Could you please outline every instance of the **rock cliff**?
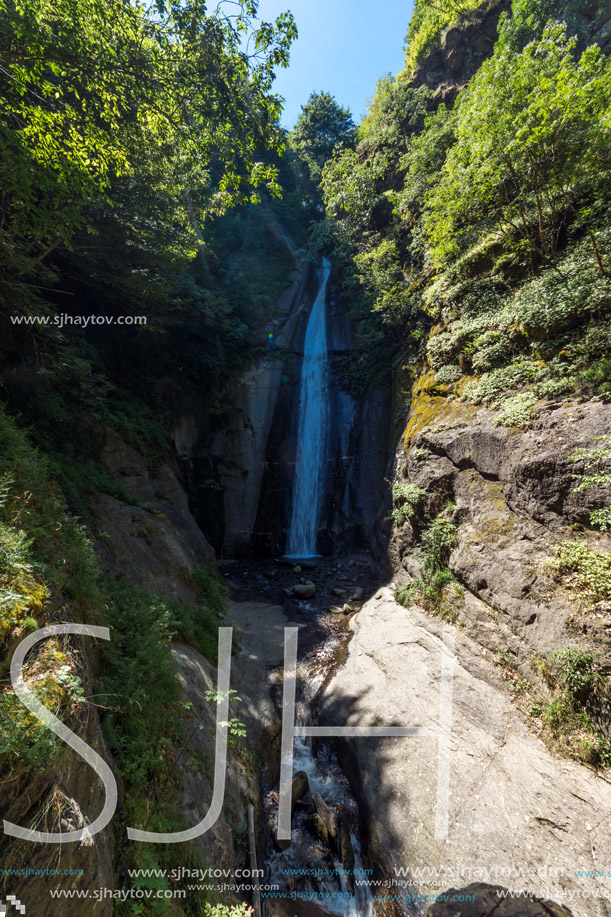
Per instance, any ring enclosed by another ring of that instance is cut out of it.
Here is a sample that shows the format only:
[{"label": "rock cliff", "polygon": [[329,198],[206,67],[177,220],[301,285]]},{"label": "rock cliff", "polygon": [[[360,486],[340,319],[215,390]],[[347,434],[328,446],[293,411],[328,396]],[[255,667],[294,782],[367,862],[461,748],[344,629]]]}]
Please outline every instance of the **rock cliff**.
[{"label": "rock cliff", "polygon": [[[609,551],[611,538],[587,528],[590,510],[610,495],[604,486],[576,493],[573,454],[611,432],[611,406],[600,402],[545,403],[530,430],[495,425],[496,412],[445,397],[425,374],[414,386],[412,407],[393,459],[393,485],[417,487],[415,509],[392,523],[388,550],[395,580],[369,601],[351,622],[354,633],[347,662],[324,691],[320,722],[342,724],[436,726],[440,720],[442,638],[455,640],[447,837],[436,838],[438,742],[426,737],[351,741],[343,755],[370,826],[370,852],[385,852],[391,867],[409,867],[410,885],[391,889],[399,908],[407,890],[438,894],[452,886],[463,893],[474,879],[555,901],[556,905],[524,902],[519,914],[564,913],[596,917],[609,913],[610,881],[578,874],[595,868],[611,854],[606,824],[611,813],[611,784],[603,772],[565,757],[579,758],[578,740],[561,749],[542,728],[541,711],[550,700],[544,662],[557,649],[578,643],[593,652],[603,669],[609,662],[609,615],[588,611],[570,588],[563,588],[551,577],[550,564],[560,543],[579,538],[589,549]],[[456,534],[448,563],[455,585],[446,587],[447,605],[423,611],[418,591],[408,586],[422,576],[422,532],[444,511]],[[471,910],[436,903],[431,915],[519,912],[493,889],[481,886]],[[388,528],[389,506],[382,523]]]}]

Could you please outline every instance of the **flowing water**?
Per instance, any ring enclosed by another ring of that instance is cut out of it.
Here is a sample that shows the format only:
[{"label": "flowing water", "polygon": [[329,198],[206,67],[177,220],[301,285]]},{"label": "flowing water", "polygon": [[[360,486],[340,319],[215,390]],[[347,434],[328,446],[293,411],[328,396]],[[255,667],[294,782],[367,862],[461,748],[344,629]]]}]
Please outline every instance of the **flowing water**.
[{"label": "flowing water", "polygon": [[[263,800],[269,832],[267,865],[270,880],[279,886],[281,899],[290,901],[291,915],[329,915],[333,917],[374,917],[374,907],[361,856],[358,810],[347,779],[334,756],[324,744],[319,744],[315,755],[310,738],[297,734],[294,746],[293,773],[306,772],[309,788],[304,799],[298,801],[292,820],[291,844],[283,851],[276,847],[278,793],[275,786],[268,786]],[[325,482],[330,420],[330,378],[327,336],[326,293],[331,266],[324,258],[318,273],[318,291],[307,323],[299,398],[298,436],[291,516],[287,540],[287,556],[297,559],[317,556],[317,539]],[[317,694],[333,666],[340,638],[332,636],[320,644],[298,664],[297,725],[306,726]],[[316,819],[316,793],[320,796],[331,814],[336,834],[325,835]],[[273,902],[267,902],[267,914],[276,914]],[[287,914],[286,907],[280,906],[278,913]]]},{"label": "flowing water", "polygon": [[311,557],[316,555],[317,532],[323,491],[330,415],[329,398],[329,368],[326,311],[326,291],[331,267],[328,259],[324,259],[318,272],[319,282],[318,292],[309,317],[306,331],[300,390],[296,464],[292,498],[292,506],[287,545],[287,554],[292,557]]},{"label": "flowing water", "polygon": [[[308,904],[316,903],[315,913],[332,917],[375,917],[374,904],[360,849],[358,810],[347,779],[333,753],[322,743],[314,754],[311,738],[297,732],[294,747],[293,773],[303,772],[307,775],[309,790],[305,800],[297,806],[292,821],[292,840],[287,850],[273,852],[267,859],[270,882],[278,884],[281,890],[293,903],[295,915],[310,914]],[[316,696],[327,676],[338,646],[338,638],[331,638],[298,664],[298,699],[296,711],[297,725],[304,727],[310,723],[310,713]],[[339,849],[332,841],[330,847],[312,829],[313,806],[310,801],[314,793],[319,794],[334,814],[338,825],[341,819],[349,826],[350,840],[354,859],[349,865],[341,860]],[[277,792],[269,790],[264,799],[272,836],[277,830]],[[273,905],[267,912],[274,914]]]}]

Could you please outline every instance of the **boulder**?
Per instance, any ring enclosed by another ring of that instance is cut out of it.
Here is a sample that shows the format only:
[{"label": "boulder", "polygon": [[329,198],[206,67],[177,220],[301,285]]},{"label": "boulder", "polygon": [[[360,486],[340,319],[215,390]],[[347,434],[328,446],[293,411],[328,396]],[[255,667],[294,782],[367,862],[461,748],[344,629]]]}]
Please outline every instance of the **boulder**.
[{"label": "boulder", "polygon": [[[438,743],[434,738],[352,739],[340,743],[340,760],[355,790],[361,820],[370,826],[372,848],[387,852],[392,863],[432,871],[422,892],[442,895],[451,884],[458,863],[467,883],[489,869],[492,883],[495,869],[518,863],[528,876],[527,886],[523,874],[501,880],[510,890],[528,889],[532,894],[563,903],[579,901],[578,917],[601,917],[600,895],[607,886],[594,889],[592,879],[576,875],[575,863],[590,863],[595,848],[598,862],[611,862],[611,838],[604,813],[611,812],[611,784],[593,770],[549,751],[516,707],[492,653],[487,654],[466,627],[459,631],[419,609],[398,606],[390,589],[384,588],[351,619],[352,636],[346,661],[321,691],[319,721],[349,725],[437,725],[440,713],[440,668],[444,642],[455,640],[452,687],[451,740],[447,838],[441,842],[435,837]],[[514,910],[496,913],[537,915],[541,911],[515,911],[516,899],[511,900]],[[520,900],[520,906],[532,906],[528,900]]]},{"label": "boulder", "polygon": [[292,783],[292,807],[294,808],[296,803],[305,797],[309,792],[309,782],[307,774],[305,771],[299,771],[294,775]]},{"label": "boulder", "polygon": [[305,599],[314,597],[316,593],[316,585],[310,581],[303,584],[298,584],[294,586],[292,591],[294,596],[301,599]]},{"label": "boulder", "polygon": [[313,800],[316,810],[330,837],[335,839],[337,835],[337,826],[336,817],[333,811],[325,802],[319,794],[315,792],[312,795]]},{"label": "boulder", "polygon": [[339,822],[339,853],[341,862],[348,875],[352,877],[355,865],[355,855],[348,825],[345,817],[340,817]]},{"label": "boulder", "polygon": [[315,812],[308,821],[308,826],[311,832],[327,849],[330,845],[329,832],[319,814]]}]

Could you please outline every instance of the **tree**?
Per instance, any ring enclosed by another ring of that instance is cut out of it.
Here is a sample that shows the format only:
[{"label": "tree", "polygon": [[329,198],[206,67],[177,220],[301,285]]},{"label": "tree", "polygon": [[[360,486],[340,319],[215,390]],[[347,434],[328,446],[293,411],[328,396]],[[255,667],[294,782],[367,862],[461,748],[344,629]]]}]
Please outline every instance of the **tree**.
[{"label": "tree", "polygon": [[276,168],[261,161],[261,149],[282,149],[285,137],[279,126],[280,99],[271,93],[275,67],[287,65],[290,43],[297,33],[291,13],[281,15],[274,23],[255,24],[258,0],[221,3],[209,15],[204,0],[158,0],[153,5],[131,0],[0,0],[0,144],[4,153],[0,165],[0,279],[11,280],[29,273],[57,246],[67,245],[100,206],[113,205],[113,187],[144,177],[151,197],[171,202],[164,217],[175,233],[185,232],[195,241],[198,225],[205,215],[247,198],[262,184],[276,190]]},{"label": "tree", "polygon": [[574,59],[575,40],[567,41],[565,26],[550,22],[540,40],[531,42],[517,55],[501,43],[492,58],[483,64],[458,103],[457,141],[449,151],[438,182],[428,196],[426,222],[434,257],[440,265],[492,230],[500,233],[505,245],[525,251],[531,261],[552,262],[563,230],[611,184],[608,150],[611,142],[611,65],[594,45],[587,48],[579,60]]},{"label": "tree", "polygon": [[336,152],[354,147],[356,136],[355,126],[350,111],[340,106],[331,94],[323,92],[311,94],[308,102],[304,105],[296,125],[290,136],[290,145],[305,165],[307,176],[314,189],[320,184],[324,165]]}]

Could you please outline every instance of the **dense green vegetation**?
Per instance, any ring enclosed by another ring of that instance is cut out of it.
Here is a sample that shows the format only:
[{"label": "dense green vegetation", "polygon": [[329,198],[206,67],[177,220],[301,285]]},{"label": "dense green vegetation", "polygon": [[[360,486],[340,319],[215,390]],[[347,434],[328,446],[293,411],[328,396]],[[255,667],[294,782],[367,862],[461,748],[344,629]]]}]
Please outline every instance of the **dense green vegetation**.
[{"label": "dense green vegetation", "polygon": [[369,113],[360,127],[357,148],[337,154],[325,167],[322,180],[327,208],[327,223],[316,234],[317,245],[331,247],[342,272],[336,289],[351,310],[357,326],[357,350],[351,369],[357,385],[390,370],[389,348],[397,365],[426,360],[452,395],[498,405],[509,395],[521,394],[506,410],[507,423],[527,424],[535,399],[577,391],[606,393],[609,389],[609,332],[611,243],[608,228],[611,182],[607,150],[611,141],[611,64],[595,45],[582,45],[590,19],[579,17],[573,4],[549,6],[542,0],[516,3],[513,15],[502,18],[497,46],[450,109],[436,101],[426,88],[412,88],[403,75],[381,80]]},{"label": "dense green vegetation", "polygon": [[[92,647],[79,645],[77,649],[68,639],[49,639],[27,660],[25,680],[46,706],[75,729],[84,712],[103,711],[102,730],[124,782],[125,796],[117,818],[117,867],[120,875],[127,866],[162,867],[201,865],[194,850],[171,847],[158,860],[127,842],[125,824],[152,824],[169,831],[183,828],[173,811],[179,788],[174,759],[174,745],[188,744],[176,671],[170,652],[170,641],[177,637],[204,653],[212,662],[216,659],[219,616],[225,609],[226,587],[212,570],[197,568],[193,577],[201,598],[198,605],[173,602],[128,584],[109,582],[102,577],[85,528],[70,515],[59,486],[52,479],[49,461],[3,410],[0,414],[0,618],[3,654],[8,652],[24,634],[55,621],[69,619],[106,624],[111,630],[111,641],[103,647],[95,686],[90,683],[87,663]],[[45,772],[52,775],[65,759],[66,747],[25,709],[10,688],[4,667],[0,706],[0,774],[14,782],[27,781]],[[191,902],[192,914],[207,914],[204,896]]]},{"label": "dense green vegetation", "polygon": [[[571,457],[577,469],[573,477],[578,483],[573,489],[573,493],[580,493],[597,487],[611,484],[611,436],[603,435],[595,439],[596,445],[591,448],[577,450]],[[593,527],[606,531],[611,531],[611,506],[605,505],[593,510],[590,515],[590,523]]]},{"label": "dense green vegetation", "polygon": [[[430,391],[436,399],[461,400],[497,408],[493,423],[525,430],[555,399],[610,399],[611,237],[608,226],[611,213],[611,61],[590,39],[592,24],[602,7],[597,3],[513,0],[510,13],[501,16],[497,43],[462,92],[435,92],[409,83],[413,71],[438,44],[446,27],[478,22],[494,3],[441,1],[417,4],[408,35],[405,70],[396,78],[384,77],[357,134],[356,147],[333,154],[321,176],[327,217],[311,236],[317,249],[328,252],[338,268],[333,287],[351,313],[356,329],[356,348],[347,367],[357,391],[384,377],[395,387],[399,411],[408,412],[413,381],[421,376],[415,392]],[[551,741],[579,759],[607,769],[611,763],[604,711],[608,703],[607,670],[587,646],[570,646],[541,664],[552,698],[533,715]],[[395,597],[404,606],[418,600],[427,610],[454,620],[459,612],[447,558],[457,541],[449,513],[428,517],[425,496],[415,484],[400,481],[394,485],[392,518],[397,527],[412,523],[420,570],[410,585],[399,585]],[[609,553],[577,538],[561,542],[546,571],[570,595],[580,622],[590,616],[605,617],[609,608]],[[605,437],[573,455],[575,493],[609,483],[609,447]],[[609,531],[609,507],[602,501],[588,516],[591,528]],[[513,665],[511,652],[500,649],[499,661]]]},{"label": "dense green vegetation", "polygon": [[[251,2],[238,3],[233,10],[222,3],[213,15],[197,0],[184,4],[163,0],[153,7],[116,0],[42,3],[26,0],[2,0],[2,143],[5,153],[2,164],[3,211],[2,262],[4,276],[25,275],[54,248],[72,241],[77,230],[92,225],[92,208],[115,202],[116,184],[143,196],[142,204],[155,208],[154,221],[146,207],[131,210],[145,238],[183,254],[187,238],[194,250],[202,217],[250,194],[263,184],[276,188],[276,167],[260,159],[261,148],[282,146],[282,135],[278,128],[279,100],[270,92],[274,66],[288,62],[288,48],[296,30],[290,13],[280,17],[275,24],[252,25],[258,4]],[[251,32],[254,52],[249,58],[241,46],[241,37]]]},{"label": "dense green vegetation", "polygon": [[[274,212],[281,170],[284,185],[295,184],[290,166],[279,159],[287,140],[279,126],[280,100],[271,92],[274,67],[286,65],[296,26],[288,13],[272,24],[256,21],[257,3],[223,4],[208,14],[204,3],[160,3],[150,7],[118,0],[110,5],[92,0],[56,4],[9,0],[1,4],[0,45],[0,130],[4,154],[0,167],[0,292],[3,326],[0,363],[13,368],[6,387],[10,408],[34,426],[46,453],[60,453],[55,463],[72,492],[80,484],[91,491],[110,486],[93,464],[96,452],[91,422],[106,422],[148,453],[158,452],[173,407],[158,389],[165,375],[178,381],[183,394],[193,385],[218,407],[226,380],[255,354],[254,333],[284,285],[292,260],[292,242],[278,246],[278,214]],[[287,231],[300,235],[299,219],[293,219]]]},{"label": "dense green vegetation", "polygon": [[[586,396],[608,399],[611,392],[611,62],[587,38],[601,4],[562,0],[513,0],[511,14],[503,16],[495,49],[451,106],[409,78],[450,25],[477,21],[493,0],[417,0],[407,39],[405,70],[396,78],[383,77],[361,126],[327,92],[313,93],[289,137],[279,128],[280,100],[273,92],[274,68],[286,65],[296,26],[288,13],[271,23],[258,22],[256,0],[207,6],[203,0],[161,0],[152,6],[124,0],[0,0],[0,263],[2,406],[0,413],[0,639],[7,655],[24,633],[65,618],[108,624],[113,640],[84,666],[68,641],[51,640],[27,662],[26,678],[46,705],[72,724],[88,704],[101,704],[104,735],[123,779],[124,792],[116,836],[118,882],[124,883],[128,866],[166,867],[198,861],[194,849],[137,850],[126,841],[126,824],[179,829],[172,805],[179,791],[173,749],[184,740],[185,713],[170,649],[172,639],[186,641],[215,662],[218,624],[227,593],[212,569],[196,568],[190,579],[200,601],[183,604],[101,576],[87,531],[91,498],[103,491],[128,504],[137,500],[103,468],[99,458],[105,428],[111,428],[144,455],[154,476],[168,449],[168,431],[177,412],[194,403],[222,423],[229,383],[256,356],[297,251],[332,255],[334,292],[352,314],[357,345],[345,364],[355,392],[383,380],[405,392],[420,369],[431,374],[441,396],[497,407],[495,423],[524,429],[535,420],[545,399]],[[569,646],[542,663],[553,697],[543,714],[551,734],[574,736],[586,760],[609,766],[609,742],[593,722],[604,694],[603,673],[591,651]],[[0,710],[0,773],[21,784],[57,766],[61,745],[26,712],[9,689],[4,665]],[[458,539],[449,506],[418,532],[419,577],[396,594],[402,604],[418,599],[431,611],[451,619],[449,556]],[[548,570],[590,613],[609,613],[609,555],[573,539],[561,544]],[[609,443],[604,440],[574,454],[576,492],[609,482]],[[394,486],[392,520],[401,526],[419,515],[427,493],[403,481]],[[609,531],[611,509],[603,504],[591,511],[590,526]],[[189,903],[193,915],[231,913],[201,900]]]},{"label": "dense green vegetation", "polygon": [[[100,453],[106,427],[137,448],[155,475],[169,450],[168,431],[176,413],[194,403],[217,415],[228,409],[224,393],[232,378],[258,354],[260,331],[273,317],[273,304],[286,285],[296,249],[305,244],[307,220],[298,166],[279,123],[281,102],[272,89],[275,68],[286,65],[296,27],[289,12],[272,23],[258,21],[256,0],[209,6],[203,2],[60,1],[0,0],[0,364],[4,386],[0,417],[0,638],[7,656],[23,634],[60,619],[108,624],[113,639],[99,651],[67,640],[49,640],[29,658],[24,676],[45,704],[74,728],[97,709],[122,782],[122,802],[115,820],[117,882],[125,885],[129,866],[204,865],[193,847],[178,844],[154,853],[127,842],[124,826],[136,823],[167,831],[182,829],[175,806],[180,790],[174,750],[190,741],[170,646],[173,638],[189,643],[215,662],[219,613],[225,610],[226,589],[212,569],[195,568],[190,585],[200,594],[196,604],[173,602],[129,584],[107,581],[101,574],[89,538],[91,498],[103,491],[129,504],[137,501],[101,466]],[[0,707],[2,774],[15,789],[34,779],[41,788],[63,764],[66,748],[23,708],[9,687],[5,662]],[[203,893],[189,901],[184,914],[228,915],[249,912],[210,904]],[[149,913],[174,913],[167,902],[158,902]],[[128,913],[144,913],[135,902]]]},{"label": "dense green vegetation", "polygon": [[[455,507],[450,503],[443,512],[434,518],[422,533],[414,556],[420,565],[420,573],[410,584],[398,586],[396,593],[397,602],[407,607],[415,601],[419,601],[425,609],[451,621],[457,620],[457,612],[451,599],[464,594],[464,590],[457,583],[448,565],[451,552],[458,544],[457,530],[450,518]],[[451,597],[445,588],[453,583],[455,596]],[[426,493],[418,488],[417,501],[422,500]],[[415,485],[401,485],[405,488]],[[396,516],[395,521],[400,524]]]},{"label": "dense green vegetation", "polygon": [[611,768],[611,743],[605,727],[606,716],[605,711],[609,698],[609,691],[605,676],[605,669],[599,665],[598,654],[578,646],[568,646],[550,654],[548,658],[539,660],[539,666],[553,694],[553,698],[542,711],[544,725],[556,741],[562,743],[571,755],[588,763],[605,768]]},{"label": "dense green vegetation", "polygon": [[[495,6],[494,0],[416,0],[407,35],[405,50],[405,65],[402,77],[407,79],[412,76],[415,68],[422,64],[427,54],[438,47],[444,32],[451,27],[460,27],[473,22]],[[579,0],[562,0],[561,5],[554,0],[511,0],[511,26],[504,38],[515,52],[520,50],[533,39],[541,35],[547,22],[555,18],[560,18],[567,23],[571,34],[577,35],[582,39],[587,39],[588,34],[587,23],[582,15],[584,6],[592,19],[605,6],[597,0],[585,4]]]}]

